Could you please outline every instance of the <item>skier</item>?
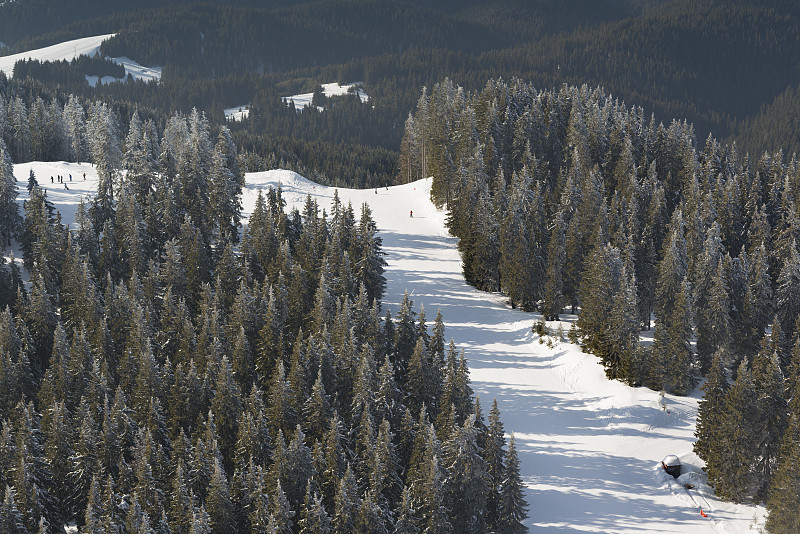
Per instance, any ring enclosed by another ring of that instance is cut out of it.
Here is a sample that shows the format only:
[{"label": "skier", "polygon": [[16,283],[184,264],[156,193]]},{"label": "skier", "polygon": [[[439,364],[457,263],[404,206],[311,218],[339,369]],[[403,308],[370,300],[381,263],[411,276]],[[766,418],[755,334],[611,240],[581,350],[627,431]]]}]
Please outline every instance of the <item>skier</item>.
[{"label": "skier", "polygon": [[84,171],[83,176],[84,182],[86,179],[86,174]]},{"label": "skier", "polygon": [[411,210],[410,213],[410,217],[414,218],[413,217],[413,210]]}]

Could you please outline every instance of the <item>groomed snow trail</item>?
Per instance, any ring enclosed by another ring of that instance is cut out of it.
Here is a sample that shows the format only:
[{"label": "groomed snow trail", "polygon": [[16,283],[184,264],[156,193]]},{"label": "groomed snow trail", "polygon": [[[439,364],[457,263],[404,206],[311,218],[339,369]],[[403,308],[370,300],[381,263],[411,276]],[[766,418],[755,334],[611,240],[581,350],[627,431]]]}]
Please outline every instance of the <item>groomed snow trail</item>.
[{"label": "groomed snow trail", "polygon": [[[656,392],[607,380],[595,358],[557,336],[558,323],[548,323],[552,335],[541,340],[530,328],[542,316],[510,309],[500,295],[479,292],[464,282],[455,240],[447,235],[443,215],[429,201],[430,179],[401,186],[364,190],[338,189],[343,204],[352,203],[357,217],[363,202],[369,203],[387,254],[385,307],[396,313],[405,290],[411,294],[417,312],[424,306],[429,326],[441,308],[448,340],[452,337],[469,359],[473,391],[479,396],[485,416],[496,397],[507,433],[515,433],[530,507],[527,524],[532,532],[588,532],[619,533],[650,532],[733,533],[756,532],[763,526],[764,508],[719,502],[705,483],[698,458],[691,452],[699,391],[691,397],[666,396],[663,408]],[[96,189],[96,176],[92,166],[63,163],[34,163],[15,166],[20,204],[27,196],[26,186],[29,169],[33,169],[68,225],[72,222],[79,197],[92,195]],[[281,185],[287,205],[301,208],[307,194],[315,197],[328,212],[335,189],[317,185],[287,170],[248,174],[242,201],[245,215],[252,211],[258,190]],[[664,473],[658,462],[670,453],[680,456],[685,473],[676,481]],[[49,184],[50,174],[74,175],[69,192],[60,184]],[[565,315],[561,326],[566,334],[574,317]],[[682,484],[695,485],[687,491]]]},{"label": "groomed snow trail", "polygon": [[[583,353],[576,346],[556,338],[558,323],[550,323],[552,350],[530,328],[542,316],[510,309],[500,295],[483,293],[464,283],[455,239],[448,236],[443,215],[429,200],[430,179],[400,186],[365,190],[337,190],[343,204],[351,203],[358,217],[362,203],[368,203],[381,234],[387,258],[385,307],[396,313],[404,292],[408,291],[418,312],[423,306],[429,326],[439,308],[443,312],[447,339],[453,338],[469,360],[473,388],[486,415],[496,397],[507,433],[515,433],[530,507],[527,523],[532,532],[675,532],[710,533],[751,531],[754,513],[763,516],[763,509],[726,504],[670,481],[658,464],[667,454],[678,454],[694,479],[702,479],[697,458],[691,451],[698,399],[667,396],[662,409],[658,393],[607,380],[595,357]],[[246,211],[252,208],[258,188],[281,184],[287,204],[301,207],[309,193],[328,211],[335,189],[317,185],[285,170],[247,175],[248,190],[243,201]],[[565,316],[562,329],[567,332],[574,317]],[[701,517],[699,506],[703,506],[708,518]]]}]

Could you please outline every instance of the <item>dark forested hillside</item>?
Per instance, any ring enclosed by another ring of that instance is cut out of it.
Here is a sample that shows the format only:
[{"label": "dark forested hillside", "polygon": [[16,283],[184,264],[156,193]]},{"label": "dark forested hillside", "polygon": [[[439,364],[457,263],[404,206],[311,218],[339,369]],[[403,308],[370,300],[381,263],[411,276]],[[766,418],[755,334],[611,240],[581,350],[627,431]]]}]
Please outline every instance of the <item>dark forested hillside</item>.
[{"label": "dark forested hillside", "polygon": [[771,102],[763,106],[759,113],[745,120],[741,121],[736,132],[735,138],[741,149],[754,153],[763,150],[773,151],[784,150],[787,154],[800,152],[800,85],[788,87]]},{"label": "dark forested hillside", "polygon": [[[141,4],[138,10],[98,8],[90,21],[79,20],[60,29],[83,35],[89,30],[119,33],[103,45],[103,54],[131,57],[144,64],[164,66],[162,83],[154,86],[112,84],[94,89],[80,83],[80,76],[65,76],[59,66],[20,70],[20,76],[30,75],[53,86],[61,76],[69,91],[91,99],[123,100],[167,112],[205,109],[213,121],[220,122],[222,108],[247,102],[254,104],[249,124],[230,125],[238,140],[255,151],[253,161],[269,161],[278,153],[315,152],[314,143],[346,148],[349,164],[332,154],[317,161],[337,161],[337,169],[350,169],[362,184],[387,183],[396,177],[396,158],[405,119],[422,85],[429,87],[446,76],[469,90],[479,90],[486,79],[517,76],[543,88],[557,88],[563,83],[603,87],[609,93],[642,106],[647,116],[687,118],[702,139],[710,132],[725,139],[751,123],[758,129],[758,113],[788,87],[800,85],[800,33],[797,6],[791,2],[695,2],[684,0],[637,2],[618,0],[557,2],[553,0],[484,2],[357,0],[316,0],[307,2],[255,4],[249,2]],[[279,98],[329,81],[364,82],[371,105],[313,115],[289,113]],[[762,136],[743,133],[754,158],[764,149],[776,149],[775,142]],[[792,136],[791,121],[797,114],[773,114],[776,130]],[[341,178],[316,163],[303,163],[330,183]],[[16,2],[0,7],[25,14],[36,2]],[[385,156],[367,147],[393,153],[394,162],[387,171]],[[57,13],[60,8],[49,5],[44,13]],[[258,146],[278,147],[269,154]],[[92,2],[75,7],[85,12]],[[782,146],[792,146],[793,137],[789,137]],[[299,152],[297,143],[309,143]]]},{"label": "dark forested hillside", "polygon": [[[198,4],[201,0],[65,0],[58,2],[46,0],[17,0],[0,3],[0,41],[4,42],[14,50],[19,50],[52,44],[64,40],[89,35],[93,32],[106,33],[119,28],[117,16],[123,14],[171,5]],[[267,8],[290,4],[293,0],[220,0],[215,4],[230,5],[247,5]]]}]

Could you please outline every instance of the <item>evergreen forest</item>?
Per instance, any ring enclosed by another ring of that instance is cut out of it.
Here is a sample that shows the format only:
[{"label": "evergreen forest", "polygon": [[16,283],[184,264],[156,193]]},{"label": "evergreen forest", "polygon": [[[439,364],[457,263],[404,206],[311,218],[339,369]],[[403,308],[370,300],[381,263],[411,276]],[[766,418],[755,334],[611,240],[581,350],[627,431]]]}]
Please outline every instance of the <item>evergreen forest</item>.
[{"label": "evergreen forest", "polygon": [[[666,125],[596,88],[565,86],[557,91],[539,90],[521,80],[490,80],[481,91],[469,92],[446,80],[421,93],[416,109],[407,119],[401,159],[402,173],[410,179],[433,175],[432,201],[448,210],[447,227],[458,240],[465,280],[482,290],[504,292],[512,306],[539,312],[552,321],[566,308],[579,313],[575,338],[600,358],[609,378],[685,396],[705,377],[704,396],[698,417],[696,451],[705,462],[709,480],[721,498],[768,503],[771,532],[795,532],[799,523],[800,479],[797,472],[800,384],[800,211],[800,161],[779,151],[755,158],[709,136],[699,144],[690,123],[674,121]],[[639,344],[640,332],[654,327],[652,347]]]},{"label": "evergreen forest", "polygon": [[[769,533],[800,533],[800,125],[800,9],[796,1],[697,0],[284,0],[158,1],[21,0],[0,3],[0,55],[87,36],[114,32],[97,57],[55,62],[19,61],[10,77],[0,72],[0,241],[20,243],[25,271],[0,257],[0,533],[56,532],[69,522],[91,534],[524,532],[527,509],[513,435],[507,441],[496,402],[487,413],[471,390],[466,356],[445,335],[441,313],[432,322],[405,297],[398,311],[383,308],[385,253],[369,208],[336,202],[328,214],[309,197],[302,210],[287,210],[280,189],[263,191],[245,227],[240,202],[245,172],[284,167],[319,183],[365,188],[433,177],[431,195],[458,241],[465,280],[480,290],[503,293],[510,306],[543,314],[539,330],[568,311],[579,316],[570,337],[599,359],[609,379],[683,396],[702,386],[694,447],[719,498],[766,505]],[[12,164],[33,161],[93,162],[100,178],[96,197],[80,205],[74,227],[66,227],[32,172],[25,204],[19,208]],[[362,82],[368,103],[349,93],[300,110],[285,98],[333,82]],[[90,88],[84,75],[124,77],[124,69],[106,58],[123,56],[164,70],[159,83],[128,80]],[[223,108],[250,103],[249,119],[227,123]]]},{"label": "evergreen forest", "polygon": [[[424,310],[416,313],[407,295],[398,310],[381,316],[385,260],[368,205],[356,209],[337,200],[328,214],[309,197],[302,210],[287,211],[280,189],[263,190],[243,231],[239,201],[244,175],[228,128],[213,127],[202,112],[143,118],[135,110],[124,129],[115,109],[98,101],[84,105],[73,95],[64,103],[37,95],[30,106],[9,92],[3,95],[0,148],[0,239],[20,242],[28,283],[14,262],[0,264],[0,488],[0,531],[7,533],[61,532],[70,523],[87,533],[313,533],[522,532],[527,510],[513,436],[507,443],[496,401],[486,415],[470,389],[468,363],[453,341],[447,342],[441,313],[428,325]],[[65,227],[33,172],[28,181],[29,198],[19,213],[12,161],[31,158],[93,161],[99,177],[96,196],[79,205],[74,228]]]}]

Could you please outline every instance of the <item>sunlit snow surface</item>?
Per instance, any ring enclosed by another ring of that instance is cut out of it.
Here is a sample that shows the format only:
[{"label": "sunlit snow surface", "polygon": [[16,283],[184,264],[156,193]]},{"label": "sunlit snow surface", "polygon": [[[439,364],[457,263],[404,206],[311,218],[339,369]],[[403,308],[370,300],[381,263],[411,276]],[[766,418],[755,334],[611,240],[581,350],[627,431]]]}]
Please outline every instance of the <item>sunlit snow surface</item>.
[{"label": "sunlit snow surface", "polygon": [[[361,82],[359,82],[343,85],[335,82],[321,85],[324,95],[328,97],[335,96],[342,96],[347,94],[352,88],[359,97],[362,103],[366,103],[369,98],[361,87]],[[311,105],[313,97],[313,93],[307,93],[283,97],[286,102],[293,102],[297,110],[300,111],[307,106]],[[321,112],[324,109],[318,106],[318,108]]]},{"label": "sunlit snow surface", "polygon": [[36,59],[40,61],[54,61],[65,60],[70,61],[82,55],[92,56],[99,52],[100,44],[115,34],[102,35],[77,39],[38,49],[6,56],[0,56],[0,71],[5,72],[8,77],[12,76],[14,65],[18,60],[25,59]]},{"label": "sunlit snow surface", "polygon": [[[8,77],[12,76],[14,65],[19,59],[36,59],[40,61],[56,61],[65,60],[70,61],[81,55],[93,56],[99,53],[101,43],[115,34],[103,35],[81,38],[38,49],[7,56],[0,56],[0,71],[5,72]],[[141,79],[145,81],[160,80],[162,67],[145,67],[126,57],[108,58],[125,68],[126,77],[130,74],[135,79]],[[122,81],[126,78],[118,79],[108,76],[99,79],[101,83],[109,83],[113,81]],[[98,76],[87,76],[86,80],[94,88],[98,81]]]},{"label": "sunlit snow surface", "polygon": [[234,121],[241,121],[249,117],[250,108],[249,104],[245,104],[224,109],[224,115],[227,120]]},{"label": "sunlit snow surface", "polygon": [[[493,399],[497,399],[506,431],[515,433],[530,510],[526,523],[533,532],[565,533],[590,532],[677,532],[698,534],[758,532],[764,525],[764,508],[719,502],[705,482],[699,459],[691,452],[699,392],[685,398],[666,395],[663,408],[658,393],[607,380],[597,359],[555,335],[559,323],[547,323],[554,335],[541,340],[530,328],[541,316],[510,309],[500,295],[478,292],[464,282],[455,240],[446,234],[443,215],[429,200],[430,180],[392,187],[364,190],[338,190],[341,201],[352,203],[357,215],[363,202],[369,203],[387,254],[385,308],[397,312],[404,290],[409,292],[418,312],[423,304],[430,327],[438,309],[442,309],[448,338],[464,349],[469,362],[473,389],[480,397],[484,415],[488,414]],[[27,197],[26,182],[32,167],[66,224],[72,223],[78,199],[96,192],[96,174],[89,164],[35,163],[15,165],[21,201]],[[247,174],[243,202],[245,217],[252,211],[258,191],[280,185],[289,207],[301,207],[309,193],[329,212],[334,189],[317,185],[287,170]],[[679,455],[684,467],[682,476],[675,481],[658,466],[667,454]],[[50,184],[50,175],[73,173],[73,183]],[[562,324],[565,333],[575,318],[566,314]],[[695,489],[686,490],[682,484],[693,484]]]}]

